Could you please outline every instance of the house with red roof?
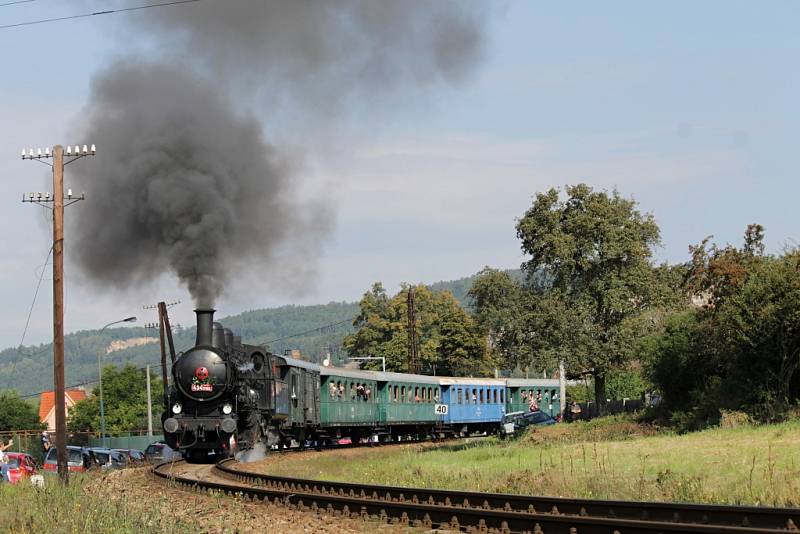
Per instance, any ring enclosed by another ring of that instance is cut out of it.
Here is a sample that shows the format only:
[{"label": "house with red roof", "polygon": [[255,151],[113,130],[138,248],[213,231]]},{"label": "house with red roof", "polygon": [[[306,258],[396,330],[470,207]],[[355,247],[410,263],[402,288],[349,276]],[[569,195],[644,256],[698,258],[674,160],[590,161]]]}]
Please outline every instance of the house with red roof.
[{"label": "house with red roof", "polygon": [[[46,424],[48,430],[55,430],[55,391],[49,391],[43,393],[40,398],[39,418],[41,422]],[[68,419],[70,410],[76,403],[86,398],[85,391],[78,389],[69,389],[65,391],[65,404]]]}]

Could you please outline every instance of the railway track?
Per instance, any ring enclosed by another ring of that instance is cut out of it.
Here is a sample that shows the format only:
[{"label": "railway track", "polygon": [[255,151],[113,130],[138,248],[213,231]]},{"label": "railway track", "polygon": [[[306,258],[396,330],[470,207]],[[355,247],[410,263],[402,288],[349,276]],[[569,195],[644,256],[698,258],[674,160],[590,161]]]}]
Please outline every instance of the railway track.
[{"label": "railway track", "polygon": [[194,471],[187,473],[184,462],[162,464],[153,468],[156,475],[194,489],[211,490],[240,495],[249,500],[269,500],[301,511],[356,516],[430,528],[436,527],[463,531],[544,534],[564,533],[571,534],[734,533],[746,534],[786,532],[798,532],[797,526],[800,522],[800,509],[572,499],[395,487],[298,479],[254,473],[238,468],[244,465],[228,459],[211,466],[193,467]]}]

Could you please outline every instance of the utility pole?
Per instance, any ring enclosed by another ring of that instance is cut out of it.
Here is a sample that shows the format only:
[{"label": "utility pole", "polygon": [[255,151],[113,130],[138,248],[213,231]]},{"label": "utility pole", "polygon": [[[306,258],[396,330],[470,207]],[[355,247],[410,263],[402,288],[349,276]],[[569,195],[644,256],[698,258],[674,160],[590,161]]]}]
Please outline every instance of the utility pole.
[{"label": "utility pole", "polygon": [[565,416],[566,406],[566,378],[564,361],[560,359],[559,364],[559,397],[560,405],[559,407],[561,416],[563,421]]},{"label": "utility pole", "polygon": [[408,372],[411,374],[417,374],[417,343],[416,326],[415,303],[414,290],[413,286],[409,286],[408,291],[407,305],[408,311]]},{"label": "utility pole", "polygon": [[169,408],[168,403],[168,393],[169,389],[168,378],[168,374],[166,362],[166,350],[165,341],[168,341],[172,362],[174,363],[174,357],[175,353],[171,327],[168,320],[167,308],[179,304],[179,300],[168,303],[161,301],[154,305],[149,305],[143,306],[143,309],[158,309],[159,319],[158,324],[147,324],[146,328],[159,328],[159,338],[161,358],[163,396],[165,409]]},{"label": "utility pole", "polygon": [[[32,148],[27,152],[23,149],[22,160],[35,160],[52,167],[53,175],[52,211],[53,215],[53,313],[54,336],[53,343],[55,404],[57,463],[58,476],[63,484],[68,484],[68,474],[66,440],[66,416],[64,366],[64,331],[63,318],[64,312],[63,289],[63,252],[64,228],[63,224],[64,208],[63,172],[66,165],[86,156],[96,154],[95,144],[90,149],[84,144],[82,150],[77,145],[73,156],[72,147],[68,146],[65,154],[71,159],[64,161],[64,148],[60,145],[56,145],[51,153],[49,146],[43,152],[39,147],[35,154]],[[45,205],[50,202],[50,193],[29,193],[27,201],[24,195],[22,201]],[[68,192],[68,205],[85,198],[84,194],[73,199],[71,188]],[[52,164],[45,161],[52,158]]]},{"label": "utility pole", "polygon": [[152,408],[151,391],[150,372],[150,368],[149,363],[146,367],[146,375],[147,397],[147,405],[148,427],[148,436],[152,437],[153,433]]}]

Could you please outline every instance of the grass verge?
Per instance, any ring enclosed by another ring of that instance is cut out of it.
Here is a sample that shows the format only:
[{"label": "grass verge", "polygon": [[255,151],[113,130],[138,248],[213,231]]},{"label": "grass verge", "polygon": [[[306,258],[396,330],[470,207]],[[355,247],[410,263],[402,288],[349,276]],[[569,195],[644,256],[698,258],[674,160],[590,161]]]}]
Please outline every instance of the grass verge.
[{"label": "grass verge", "polygon": [[789,506],[800,506],[800,421],[773,425],[716,428],[690,434],[676,435],[635,423],[631,418],[602,418],[592,422],[537,428],[513,442],[493,438],[469,443],[452,444],[439,447],[411,446],[400,449],[357,449],[344,461],[335,455],[306,456],[303,460],[271,463],[266,470],[279,475],[383,484],[592,498]]},{"label": "grass verge", "polygon": [[160,514],[154,509],[136,499],[126,500],[124,494],[110,495],[101,481],[103,474],[70,474],[70,484],[65,487],[59,484],[55,476],[45,476],[45,486],[40,488],[24,482],[14,485],[0,484],[0,531],[24,534],[46,532],[50,533],[145,534],[175,529],[181,530],[181,523]]}]

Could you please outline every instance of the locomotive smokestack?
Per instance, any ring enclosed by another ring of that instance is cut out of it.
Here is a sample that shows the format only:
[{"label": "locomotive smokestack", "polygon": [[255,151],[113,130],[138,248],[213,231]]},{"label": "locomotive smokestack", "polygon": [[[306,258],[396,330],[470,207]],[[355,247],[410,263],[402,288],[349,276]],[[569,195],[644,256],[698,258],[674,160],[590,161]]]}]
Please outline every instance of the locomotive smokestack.
[{"label": "locomotive smokestack", "polygon": [[208,346],[212,345],[213,318],[215,311],[214,309],[195,309],[197,324],[196,346],[204,345]]}]

